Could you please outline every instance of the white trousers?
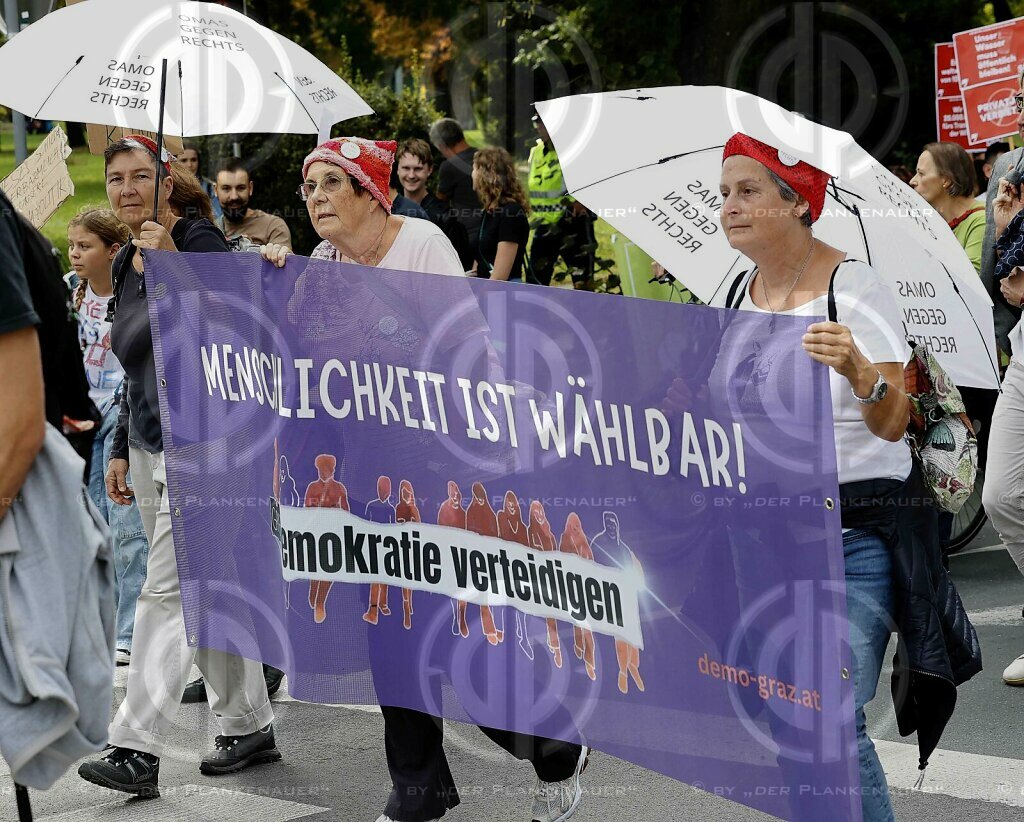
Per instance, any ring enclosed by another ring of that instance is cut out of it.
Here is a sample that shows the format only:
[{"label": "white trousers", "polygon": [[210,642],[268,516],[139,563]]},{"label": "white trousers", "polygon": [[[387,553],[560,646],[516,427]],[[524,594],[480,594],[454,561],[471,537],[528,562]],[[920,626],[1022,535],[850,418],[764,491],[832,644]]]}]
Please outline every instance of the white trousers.
[{"label": "white trousers", "polygon": [[1024,574],[1024,366],[1015,356],[1011,361],[1002,383],[1002,391],[996,402],[988,443],[987,467],[983,492],[983,504],[1003,542],[1019,570]]},{"label": "white trousers", "polygon": [[174,722],[194,660],[204,675],[211,708],[218,718],[222,735],[235,736],[255,732],[274,720],[260,663],[214,650],[192,648],[187,644],[162,453],[154,454],[132,448],[129,459],[134,490],[144,528],[150,544],[146,579],[137,603],[126,695],[109,728],[110,744],[160,755]]}]

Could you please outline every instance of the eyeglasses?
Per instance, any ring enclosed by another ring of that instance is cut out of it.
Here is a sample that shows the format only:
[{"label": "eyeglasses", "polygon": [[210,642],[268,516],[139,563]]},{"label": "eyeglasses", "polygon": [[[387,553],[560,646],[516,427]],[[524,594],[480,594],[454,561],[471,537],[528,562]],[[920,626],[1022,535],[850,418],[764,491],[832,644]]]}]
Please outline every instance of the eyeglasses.
[{"label": "eyeglasses", "polygon": [[1024,96],[1017,94],[1019,95],[1014,95],[1013,99],[1015,104],[1015,108],[1018,113],[1024,112]]},{"label": "eyeglasses", "polygon": [[343,183],[349,178],[328,174],[321,179],[318,183],[306,182],[299,186],[297,190],[298,195],[304,203],[313,197],[318,187],[326,194],[332,194],[340,190]]}]

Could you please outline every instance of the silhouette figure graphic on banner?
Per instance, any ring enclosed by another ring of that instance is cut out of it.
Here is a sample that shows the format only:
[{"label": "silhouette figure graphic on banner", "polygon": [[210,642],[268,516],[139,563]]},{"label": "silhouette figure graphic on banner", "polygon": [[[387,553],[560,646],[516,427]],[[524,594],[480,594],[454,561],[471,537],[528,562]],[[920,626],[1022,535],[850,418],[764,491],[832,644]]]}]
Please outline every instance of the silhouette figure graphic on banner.
[{"label": "silhouette figure graphic on banner", "polygon": [[[597,561],[608,560],[617,567],[628,572],[635,570],[642,575],[642,566],[635,554],[621,538],[619,522],[615,512],[605,511],[603,515],[604,530],[595,536],[591,542],[591,547]],[[615,639],[615,646],[618,665],[618,689],[625,695],[628,691],[628,685],[630,676],[639,691],[644,692],[645,686],[639,671],[640,648],[620,639]]]},{"label": "silhouette figure graphic on banner", "polygon": [[[277,439],[275,437],[274,446],[274,471],[273,490],[274,496],[280,506],[288,506],[295,507],[299,506],[300,502],[296,484],[290,473],[288,462],[285,455],[279,455],[279,448]],[[285,591],[285,605],[286,609],[290,608],[290,594],[291,582],[285,581],[284,585]]]},{"label": "silhouette figure graphic on banner", "polygon": [[[499,537],[509,542],[517,543],[525,547],[529,547],[527,528],[522,519],[519,503],[515,494],[510,489],[505,495],[503,508],[497,517]],[[515,608],[516,632],[520,647],[530,660],[534,660],[534,653],[528,632],[527,615]]]},{"label": "silhouette figure graphic on banner", "polygon": [[[315,458],[314,462],[319,478],[308,485],[304,499],[303,507],[320,507],[350,509],[345,485],[334,479],[337,461],[333,455],[321,454]],[[310,580],[308,602],[314,613],[314,620],[318,625],[326,620],[326,600],[333,585],[331,581]]]},{"label": "silhouette figure graphic on banner", "polygon": [[[392,487],[390,478],[386,476],[380,476],[377,481],[377,498],[367,504],[365,511],[365,518],[373,522],[384,524],[392,524],[396,522],[396,511],[390,500]],[[387,616],[391,613],[388,603],[388,585],[371,582],[368,607],[362,618],[369,623],[376,625],[378,621],[378,614]]]},{"label": "silhouette figure graphic on banner", "polygon": [[[404,479],[400,482],[398,495],[399,501],[395,511],[396,522],[400,523],[407,522],[421,523],[421,517],[416,502],[412,485],[409,481]],[[412,625],[411,620],[413,612],[413,589],[402,588],[403,606],[403,625],[406,630],[410,630]]]},{"label": "silhouette figure graphic on banner", "polygon": [[[475,482],[472,487],[472,499],[467,512],[467,529],[480,535],[498,537],[498,527],[496,515],[489,503],[485,489],[481,482]],[[504,638],[504,632],[495,623],[490,606],[482,605],[480,610],[482,629],[484,634],[491,645],[498,645]]]},{"label": "silhouette figure graphic on banner", "polygon": [[[467,530],[467,517],[466,512],[462,507],[462,494],[456,482],[448,481],[448,497],[439,507],[437,519],[438,525]],[[467,604],[464,600],[451,599],[453,614],[452,635],[468,638],[469,634],[469,628],[466,616]]]},{"label": "silhouette figure graphic on banner", "polygon": [[[543,505],[539,500],[534,500],[530,506],[530,520],[527,533],[530,547],[536,550],[553,552],[557,548],[555,539]],[[563,663],[559,638],[557,621],[549,617],[546,621],[547,627],[547,646],[553,657],[555,666],[560,669]]]},{"label": "silhouette figure graphic on banner", "polygon": [[[559,543],[559,550],[564,553],[571,553],[588,560],[593,560],[593,554],[583,530],[579,516],[574,512],[570,512],[567,517],[565,527]],[[595,649],[592,631],[575,625],[573,629],[574,643],[574,651],[577,658],[582,659],[585,663],[587,674],[592,681],[596,679]]]}]

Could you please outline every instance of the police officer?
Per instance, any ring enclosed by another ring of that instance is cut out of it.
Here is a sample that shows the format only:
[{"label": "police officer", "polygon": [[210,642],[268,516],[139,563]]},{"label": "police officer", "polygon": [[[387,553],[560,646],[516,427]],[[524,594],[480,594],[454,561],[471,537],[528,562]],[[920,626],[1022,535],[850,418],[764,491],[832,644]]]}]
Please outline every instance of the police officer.
[{"label": "police officer", "polygon": [[530,249],[530,258],[534,274],[541,284],[549,285],[555,264],[560,256],[567,263],[575,288],[588,288],[592,284],[596,247],[593,226],[596,217],[580,203],[568,195],[558,158],[547,130],[539,115],[534,114],[532,119],[540,136],[531,150],[528,182],[529,198],[532,211],[532,243]]}]

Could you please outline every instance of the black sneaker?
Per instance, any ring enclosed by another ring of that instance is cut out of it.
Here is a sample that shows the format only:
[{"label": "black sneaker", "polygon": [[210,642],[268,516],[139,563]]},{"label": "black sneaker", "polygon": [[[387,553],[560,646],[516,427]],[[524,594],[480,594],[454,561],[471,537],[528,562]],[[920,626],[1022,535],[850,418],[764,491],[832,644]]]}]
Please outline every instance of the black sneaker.
[{"label": "black sneaker", "polygon": [[265,728],[252,734],[236,736],[226,736],[218,735],[215,739],[215,749],[205,756],[200,764],[200,771],[207,775],[218,775],[236,772],[257,764],[279,761],[282,757],[275,744],[274,732],[271,724]]},{"label": "black sneaker", "polygon": [[159,757],[131,749],[112,746],[102,758],[81,764],[78,775],[85,780],[103,787],[149,798],[158,798]]},{"label": "black sneaker", "polygon": [[184,704],[207,702],[207,695],[205,683],[203,677],[199,677],[186,685],[181,701]]},{"label": "black sneaker", "polygon": [[268,698],[273,696],[280,688],[284,677],[284,672],[264,663],[263,666],[263,673],[268,694]]}]

